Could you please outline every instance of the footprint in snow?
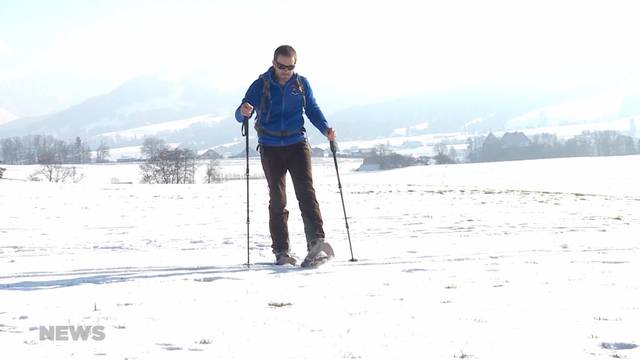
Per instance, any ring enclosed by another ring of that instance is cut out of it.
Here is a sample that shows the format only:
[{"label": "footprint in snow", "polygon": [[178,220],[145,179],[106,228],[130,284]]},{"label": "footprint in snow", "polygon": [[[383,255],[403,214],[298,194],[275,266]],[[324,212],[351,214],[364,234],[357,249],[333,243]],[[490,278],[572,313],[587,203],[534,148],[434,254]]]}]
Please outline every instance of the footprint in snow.
[{"label": "footprint in snow", "polygon": [[405,269],[401,271],[404,272],[409,273],[422,272],[426,272],[430,271],[427,269],[418,268],[415,268],[411,269]]},{"label": "footprint in snow", "polygon": [[182,350],[182,348],[174,345],[173,344],[163,343],[158,343],[155,345],[161,346],[164,350],[173,351]]},{"label": "footprint in snow", "polygon": [[638,347],[638,345],[630,343],[610,343],[605,342],[601,343],[602,348],[610,350],[627,350],[634,349]]}]

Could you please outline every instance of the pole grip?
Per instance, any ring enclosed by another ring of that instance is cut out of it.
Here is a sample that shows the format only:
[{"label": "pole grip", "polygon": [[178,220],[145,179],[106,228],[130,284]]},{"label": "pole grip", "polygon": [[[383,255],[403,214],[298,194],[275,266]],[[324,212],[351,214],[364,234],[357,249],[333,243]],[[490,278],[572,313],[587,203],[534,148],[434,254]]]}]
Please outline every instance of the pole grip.
[{"label": "pole grip", "polygon": [[336,141],[330,141],[330,148],[331,152],[335,155],[337,151],[337,145]]},{"label": "pole grip", "polygon": [[243,121],[241,129],[241,133],[243,137],[246,136],[248,137],[248,117],[244,116],[243,119]]}]

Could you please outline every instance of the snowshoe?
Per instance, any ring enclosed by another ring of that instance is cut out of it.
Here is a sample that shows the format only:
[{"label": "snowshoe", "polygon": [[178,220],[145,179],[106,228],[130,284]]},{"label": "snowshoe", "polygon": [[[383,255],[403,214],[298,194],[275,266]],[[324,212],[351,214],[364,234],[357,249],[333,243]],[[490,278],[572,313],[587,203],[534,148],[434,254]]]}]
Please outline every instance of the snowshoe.
[{"label": "snowshoe", "polygon": [[305,268],[310,268],[317,267],[326,263],[335,256],[334,251],[330,244],[323,241],[318,241],[310,246],[308,254],[302,263],[301,266]]}]

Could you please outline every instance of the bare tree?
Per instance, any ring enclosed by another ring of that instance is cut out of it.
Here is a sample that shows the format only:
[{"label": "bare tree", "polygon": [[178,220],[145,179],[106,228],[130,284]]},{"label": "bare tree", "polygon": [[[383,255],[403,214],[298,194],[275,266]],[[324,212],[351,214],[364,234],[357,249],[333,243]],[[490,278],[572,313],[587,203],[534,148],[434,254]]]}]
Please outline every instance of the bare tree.
[{"label": "bare tree", "polygon": [[187,149],[165,149],[160,151],[157,157],[147,159],[145,163],[140,166],[142,174],[142,183],[159,184],[195,184],[196,155],[194,151]]},{"label": "bare tree", "polygon": [[[80,137],[76,137],[74,144],[70,146],[63,142],[58,143],[56,140],[56,154],[59,158],[58,162],[73,163],[89,163],[91,160],[91,151],[89,147]],[[65,160],[71,157],[71,161]]]},{"label": "bare tree", "polygon": [[454,162],[458,162],[457,161],[458,156],[457,151],[454,146],[450,146],[447,154],[449,158],[450,159]]},{"label": "bare tree", "polygon": [[76,183],[80,182],[84,177],[84,175],[78,172],[76,166],[69,167],[65,167],[59,164],[44,164],[39,169],[29,176],[29,180],[34,181],[41,181],[40,175],[41,176],[48,182],[62,183],[70,181]]},{"label": "bare tree", "polygon": [[141,153],[143,157],[148,160],[151,159],[157,159],[162,151],[165,151],[169,149],[164,140],[158,138],[150,137],[144,139],[143,144],[141,148]]},{"label": "bare tree", "polygon": [[442,142],[437,144],[434,147],[434,152],[437,154],[447,154],[448,152],[448,145]]},{"label": "bare tree", "polygon": [[104,141],[105,140],[101,140],[99,147],[96,150],[96,161],[97,163],[101,163],[108,162],[108,158],[110,157],[110,149]]},{"label": "bare tree", "polygon": [[386,144],[378,144],[376,145],[374,150],[375,154],[382,157],[388,155],[390,152],[391,154],[390,146],[388,143]]},{"label": "bare tree", "polygon": [[219,164],[218,160],[210,160],[207,164],[206,175],[204,179],[205,183],[209,184],[214,183],[221,182],[223,178],[219,168]]}]

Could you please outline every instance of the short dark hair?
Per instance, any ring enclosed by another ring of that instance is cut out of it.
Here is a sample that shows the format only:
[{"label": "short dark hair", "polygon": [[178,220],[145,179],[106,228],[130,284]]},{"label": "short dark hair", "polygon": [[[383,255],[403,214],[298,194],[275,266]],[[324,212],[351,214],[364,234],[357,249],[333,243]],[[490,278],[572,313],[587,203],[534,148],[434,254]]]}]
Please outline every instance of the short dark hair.
[{"label": "short dark hair", "polygon": [[292,57],[295,58],[296,63],[297,61],[297,54],[294,48],[288,45],[281,45],[275,50],[274,55],[274,60],[276,60],[278,56]]}]

